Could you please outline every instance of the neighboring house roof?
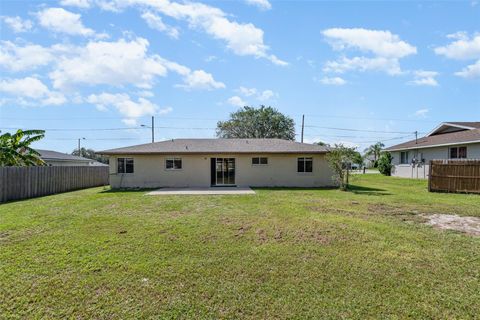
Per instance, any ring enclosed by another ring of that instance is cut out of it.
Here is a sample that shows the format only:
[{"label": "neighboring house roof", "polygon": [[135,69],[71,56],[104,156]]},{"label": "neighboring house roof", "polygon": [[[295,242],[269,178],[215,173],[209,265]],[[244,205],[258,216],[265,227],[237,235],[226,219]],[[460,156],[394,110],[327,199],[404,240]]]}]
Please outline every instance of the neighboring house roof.
[{"label": "neighboring house roof", "polygon": [[463,126],[467,127],[480,129],[480,122],[448,122],[448,124],[459,125],[459,126]]},{"label": "neighboring house roof", "polygon": [[439,134],[443,134],[458,131],[466,130],[479,129],[480,127],[480,122],[444,122],[435,127],[429,134],[428,132],[427,137],[430,136]]},{"label": "neighboring house roof", "polygon": [[392,146],[386,149],[386,151],[396,151],[422,148],[440,146],[444,146],[460,144],[480,143],[480,129],[471,129],[469,130],[465,130],[435,135],[432,135],[420,138],[416,141],[417,140],[412,140],[407,142]]},{"label": "neighboring house roof", "polygon": [[215,153],[256,153],[260,154],[265,153],[325,153],[329,151],[327,147],[318,145],[302,143],[287,140],[277,139],[174,139],[164,141],[102,151],[97,153],[108,155],[123,154],[196,154]]},{"label": "neighboring house roof", "polygon": [[36,149],[36,151],[40,153],[42,159],[45,160],[66,161],[76,161],[89,162],[94,161],[94,160],[82,157],[72,155],[54,151],[48,150],[42,150]]}]

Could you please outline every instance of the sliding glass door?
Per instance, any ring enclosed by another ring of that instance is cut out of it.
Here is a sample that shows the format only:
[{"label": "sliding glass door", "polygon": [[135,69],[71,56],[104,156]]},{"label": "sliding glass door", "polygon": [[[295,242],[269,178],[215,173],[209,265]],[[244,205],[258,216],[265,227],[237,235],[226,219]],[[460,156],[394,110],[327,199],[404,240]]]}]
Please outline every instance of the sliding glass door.
[{"label": "sliding glass door", "polygon": [[235,185],[235,158],[212,158],[212,171],[214,168],[215,172],[212,175],[212,185]]}]

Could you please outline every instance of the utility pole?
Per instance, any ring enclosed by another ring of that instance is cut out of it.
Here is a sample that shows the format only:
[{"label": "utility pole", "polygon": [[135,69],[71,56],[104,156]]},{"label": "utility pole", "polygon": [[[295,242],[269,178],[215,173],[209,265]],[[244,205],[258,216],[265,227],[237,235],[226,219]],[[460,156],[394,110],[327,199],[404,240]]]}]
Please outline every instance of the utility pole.
[{"label": "utility pole", "polygon": [[82,138],[78,138],[78,154],[81,158],[82,155],[81,150],[81,140],[85,140],[85,139],[83,136]]},{"label": "utility pole", "polygon": [[418,131],[415,131],[415,143],[418,144]]},{"label": "utility pole", "polygon": [[302,115],[302,120],[301,135],[301,143],[303,143],[304,139],[304,121],[305,115]]},{"label": "utility pole", "polygon": [[152,116],[151,122],[152,138],[152,143],[154,143],[154,116]]}]

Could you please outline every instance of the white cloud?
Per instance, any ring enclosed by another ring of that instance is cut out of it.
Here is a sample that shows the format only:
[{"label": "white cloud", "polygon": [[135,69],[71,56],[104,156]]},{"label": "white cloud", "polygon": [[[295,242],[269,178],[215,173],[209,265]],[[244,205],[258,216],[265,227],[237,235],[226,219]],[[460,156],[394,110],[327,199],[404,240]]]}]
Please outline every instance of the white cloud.
[{"label": "white cloud", "polygon": [[94,42],[90,42],[84,47],[75,47],[72,51],[73,55],[67,55],[60,57],[54,70],[50,73],[50,77],[53,81],[55,88],[67,88],[79,84],[90,86],[104,84],[115,86],[119,86],[127,84],[132,84],[141,88],[150,88],[155,77],[158,76],[164,76],[168,73],[166,67],[163,65],[159,56],[147,56],[148,41],[142,38],[129,41],[122,39],[115,42],[108,42],[102,41]]},{"label": "white cloud", "polygon": [[277,95],[276,93],[271,90],[268,89],[263,91],[260,91],[255,88],[249,88],[241,86],[239,88],[234,91],[238,92],[241,95],[245,97],[251,97],[255,96],[256,99],[263,102],[268,100]]},{"label": "white cloud", "polygon": [[417,110],[414,114],[415,117],[422,118],[426,118],[426,117],[430,110],[428,108],[425,108]]},{"label": "white cloud", "polygon": [[480,32],[470,37],[466,32],[460,31],[446,37],[456,40],[447,45],[435,48],[434,50],[436,54],[444,56],[451,59],[460,60],[476,60],[475,63],[467,66],[460,71],[456,72],[455,75],[466,78],[473,78],[480,77]]},{"label": "white cloud", "polygon": [[81,8],[89,8],[91,5],[91,1],[89,0],[61,0],[60,3],[63,6],[71,6]]},{"label": "white cloud", "polygon": [[159,110],[158,110],[157,114],[162,115],[168,114],[169,113],[173,111],[173,108],[171,107],[166,107],[164,108],[163,108]]},{"label": "white cloud", "polygon": [[391,58],[377,57],[373,58],[361,57],[357,57],[351,58],[343,57],[335,61],[327,61],[323,69],[324,72],[343,73],[350,71],[381,71],[385,72],[390,75],[398,75],[402,73],[398,59]]},{"label": "white cloud", "polygon": [[[126,118],[122,120],[125,124],[132,126],[137,125],[137,119],[143,116],[149,115],[153,115],[161,111],[157,105],[146,99],[141,97],[137,99],[137,101],[132,100],[128,94],[122,93],[117,94],[106,93],[94,94],[87,97],[86,102],[93,104],[101,111],[106,110],[111,107],[113,107]],[[163,114],[170,112],[173,108],[168,108],[163,110]]]},{"label": "white cloud", "polygon": [[389,31],[375,30],[371,30],[360,28],[334,28],[324,30],[323,33],[334,49],[339,50],[343,50],[347,48],[354,48],[364,52],[370,52],[380,57],[401,58],[412,54],[416,54],[417,51],[415,47],[401,40],[397,35],[393,34]]},{"label": "white cloud", "polygon": [[122,39],[115,41],[90,41],[84,46],[71,46],[57,45],[47,48],[36,45],[27,45],[22,47],[8,41],[1,43],[0,52],[0,64],[11,71],[21,71],[51,64],[51,71],[48,75],[53,82],[54,88],[64,90],[80,85],[94,86],[99,85],[108,85],[118,87],[129,85],[133,85],[139,88],[148,89],[152,87],[156,78],[166,76],[169,70],[182,76],[184,83],[178,86],[187,89],[204,89],[208,90],[225,88],[225,84],[214,79],[213,75],[203,70],[194,70],[182,65],[163,58],[158,55],[148,55],[149,42],[141,37],[129,41]]},{"label": "white cloud", "polygon": [[46,28],[55,32],[61,33],[65,33],[71,35],[93,36],[95,33],[93,30],[84,26],[81,20],[81,15],[70,12],[62,8],[47,8],[37,13],[40,25]]},{"label": "white cloud", "polygon": [[288,63],[269,53],[269,48],[263,41],[264,32],[250,23],[240,23],[227,19],[228,15],[218,8],[197,2],[188,2],[180,3],[167,0],[158,1],[146,0],[132,0],[128,1],[116,0],[100,1],[99,5],[106,10],[118,11],[130,6],[142,6],[175,19],[187,21],[191,28],[201,30],[216,39],[224,41],[227,47],[234,53],[241,56],[245,56],[249,55],[258,58],[264,58],[277,65],[284,66]]},{"label": "white cloud", "polygon": [[[271,90],[267,89],[267,90],[260,91],[255,88],[240,87],[234,91],[238,92],[241,95],[245,97],[251,97],[255,96],[256,99],[260,101],[266,101],[277,95],[276,93]],[[239,98],[240,100],[240,97],[236,96],[231,98]],[[246,102],[242,102],[243,105]],[[234,99],[237,100],[238,102],[238,99]]]},{"label": "white cloud", "polygon": [[258,100],[262,101],[266,101],[273,97],[276,94],[271,90],[265,90],[259,94],[257,98]]},{"label": "white cloud", "polygon": [[451,59],[462,60],[480,59],[480,34],[477,34],[472,37],[468,37],[468,35],[464,32],[458,32],[447,37],[457,40],[445,46],[438,47],[434,49],[435,53],[441,55]]},{"label": "white cloud", "polygon": [[26,32],[32,29],[33,25],[31,20],[25,19],[25,20],[18,16],[12,17],[6,16],[2,16],[4,17],[0,17],[3,22],[7,25],[16,33]]},{"label": "white cloud", "polygon": [[126,118],[121,120],[124,124],[130,127],[138,126],[138,119],[134,118]]},{"label": "white cloud", "polygon": [[319,82],[326,85],[330,85],[341,86],[346,84],[347,82],[347,81],[340,77],[323,77],[323,78],[319,80]]},{"label": "white cloud", "polygon": [[237,89],[237,92],[241,93],[243,95],[248,97],[256,94],[257,93],[257,89],[255,88],[247,88],[242,86]]},{"label": "white cloud", "polygon": [[230,104],[237,107],[242,107],[247,105],[247,104],[241,97],[237,96],[232,96],[226,101]]},{"label": "white cloud", "polygon": [[189,73],[184,79],[184,84],[178,85],[176,87],[181,87],[187,89],[202,89],[209,90],[225,88],[226,87],[224,83],[215,81],[212,75],[202,70],[196,70]]},{"label": "white cloud", "polygon": [[165,33],[172,38],[177,39],[178,39],[179,35],[179,30],[174,27],[166,25],[163,21],[162,18],[149,11],[145,11],[141,16],[146,22],[149,27],[151,28]]},{"label": "white cloud", "polygon": [[203,89],[208,90],[217,89],[221,89],[226,87],[224,83],[216,81],[211,74],[206,72],[203,70],[197,70],[193,71],[189,68],[185,66],[179,64],[165,59],[161,59],[161,61],[167,69],[176,73],[184,77],[183,78],[184,84],[177,84],[176,87],[183,88],[187,90],[194,89]]},{"label": "white cloud", "polygon": [[373,55],[373,57],[361,56],[350,58],[343,56],[339,59],[335,61],[328,61],[324,68],[325,72],[343,73],[347,71],[383,71],[390,75],[398,75],[402,73],[400,66],[399,59],[417,53],[417,48],[406,42],[401,40],[398,35],[393,34],[389,31],[362,29],[364,28],[331,28],[323,31],[322,33],[335,51],[344,51],[352,49]]},{"label": "white cloud", "polygon": [[460,71],[455,73],[455,75],[465,78],[475,78],[480,77],[480,60],[477,60],[477,62],[473,64],[466,67]]},{"label": "white cloud", "polygon": [[268,0],[245,0],[245,1],[247,4],[255,6],[262,10],[270,10],[272,6]]},{"label": "white cloud", "polygon": [[438,86],[438,81],[434,78],[438,76],[438,72],[432,71],[430,71],[418,70],[413,73],[414,77],[414,79],[407,84],[422,86]]},{"label": "white cloud", "polygon": [[16,98],[28,98],[37,101],[42,105],[58,105],[62,104],[66,102],[66,98],[61,93],[52,91],[48,89],[48,87],[36,78],[32,77],[26,77],[21,79],[9,79],[0,81],[0,91],[13,96]]},{"label": "white cloud", "polygon": [[45,48],[38,45],[28,44],[24,46],[19,46],[12,42],[8,41],[2,41],[0,44],[0,66],[11,71],[18,71],[29,70],[46,65],[52,61],[54,56],[52,54],[50,48]]}]

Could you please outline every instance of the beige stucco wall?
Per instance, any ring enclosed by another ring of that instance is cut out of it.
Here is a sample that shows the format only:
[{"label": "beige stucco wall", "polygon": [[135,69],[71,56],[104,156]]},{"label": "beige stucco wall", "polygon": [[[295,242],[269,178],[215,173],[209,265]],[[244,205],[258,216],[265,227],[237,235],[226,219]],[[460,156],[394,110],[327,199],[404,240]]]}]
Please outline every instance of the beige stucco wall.
[{"label": "beige stucco wall", "polygon": [[[414,156],[418,159],[422,158],[425,159],[425,164],[414,165],[408,164],[400,164],[400,151],[392,152],[391,153],[393,157],[392,163],[394,166],[392,170],[392,174],[393,176],[409,178],[428,178],[429,167],[428,163],[432,160],[445,159],[449,159],[449,148],[454,146],[444,146],[442,147],[425,148],[414,150],[409,150],[409,163]],[[459,145],[458,146],[467,146],[467,159],[480,159],[480,143],[473,144]]]},{"label": "beige stucco wall", "polygon": [[[128,173],[120,174],[116,173],[117,156],[110,156],[110,183],[113,188],[146,188],[169,187],[209,187],[211,182],[211,176],[210,159],[215,157],[234,158],[236,167],[235,178],[237,186],[268,187],[279,187],[283,186],[290,187],[323,187],[333,185],[332,178],[333,174],[323,154],[307,155],[296,155],[292,154],[278,155],[253,155],[256,157],[263,156],[268,157],[268,165],[256,166],[251,164],[252,155],[236,154],[227,155],[223,154],[216,155],[123,155],[119,157],[130,157],[134,159],[134,173]],[[313,157],[313,173],[297,173],[297,157]],[[182,158],[182,170],[165,170],[165,158],[178,157]]]}]

